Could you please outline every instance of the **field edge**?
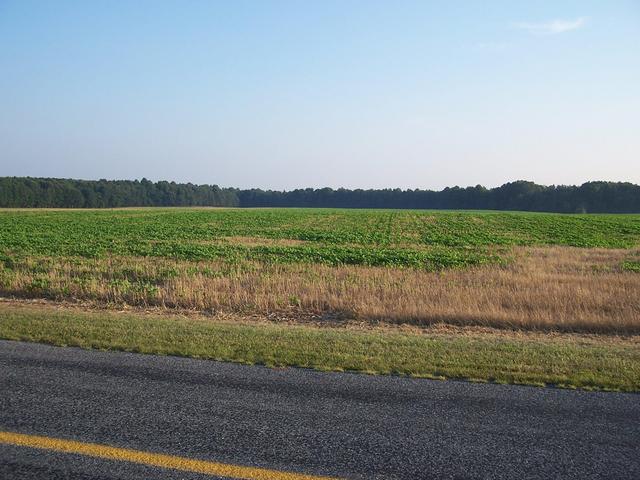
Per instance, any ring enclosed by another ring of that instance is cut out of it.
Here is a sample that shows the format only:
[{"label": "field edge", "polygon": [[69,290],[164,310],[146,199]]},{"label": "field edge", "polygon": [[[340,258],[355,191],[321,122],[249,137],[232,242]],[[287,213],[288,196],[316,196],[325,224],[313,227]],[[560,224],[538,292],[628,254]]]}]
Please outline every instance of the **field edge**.
[{"label": "field edge", "polygon": [[0,339],[91,349],[124,351],[137,353],[178,356],[274,367],[312,368],[317,370],[410,376],[417,378],[444,379],[609,391],[640,392],[640,340],[636,337],[602,337],[595,335],[545,335],[522,332],[496,333],[468,330],[465,334],[433,331],[415,332],[364,330],[337,327],[325,328],[312,325],[285,325],[252,321],[227,321],[208,318],[124,312],[80,310],[74,308],[0,303]]}]

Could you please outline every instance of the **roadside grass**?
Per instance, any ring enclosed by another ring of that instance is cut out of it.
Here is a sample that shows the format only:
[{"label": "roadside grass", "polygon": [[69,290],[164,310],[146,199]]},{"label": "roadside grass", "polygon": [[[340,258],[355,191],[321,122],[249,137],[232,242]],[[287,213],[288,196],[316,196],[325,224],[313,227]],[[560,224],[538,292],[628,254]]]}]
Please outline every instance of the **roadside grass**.
[{"label": "roadside grass", "polygon": [[222,321],[208,318],[97,311],[0,303],[0,338],[64,346],[190,357],[280,367],[301,367],[327,371],[349,371],[376,374],[394,374],[425,378],[450,379],[602,390],[640,391],[640,338],[634,337],[530,333],[464,329],[428,329],[408,332],[397,329],[364,329],[250,322],[246,320]]}]

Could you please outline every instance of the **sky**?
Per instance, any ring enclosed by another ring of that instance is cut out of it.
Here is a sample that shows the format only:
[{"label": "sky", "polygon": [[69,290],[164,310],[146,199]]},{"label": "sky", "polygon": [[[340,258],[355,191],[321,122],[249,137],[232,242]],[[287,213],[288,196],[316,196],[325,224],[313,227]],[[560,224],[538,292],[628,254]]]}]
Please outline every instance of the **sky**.
[{"label": "sky", "polygon": [[439,188],[480,184],[491,187],[522,178],[544,184],[578,184],[592,180],[640,182],[640,1],[388,1],[366,0],[90,1],[0,0],[0,176],[168,180],[225,186],[288,189],[305,187],[388,188]]}]

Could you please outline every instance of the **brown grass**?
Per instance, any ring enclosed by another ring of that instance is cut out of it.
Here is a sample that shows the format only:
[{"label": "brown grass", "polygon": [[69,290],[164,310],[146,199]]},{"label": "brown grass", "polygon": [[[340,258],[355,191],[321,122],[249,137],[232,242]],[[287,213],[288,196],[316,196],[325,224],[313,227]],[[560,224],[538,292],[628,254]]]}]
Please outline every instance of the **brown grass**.
[{"label": "brown grass", "polygon": [[195,244],[200,243],[206,244],[217,243],[248,246],[252,247],[257,246],[297,246],[309,243],[303,240],[280,238],[265,238],[242,236],[229,236],[227,237],[223,237],[209,241],[201,242],[194,242]]},{"label": "brown grass", "polygon": [[151,305],[169,309],[191,309],[202,312],[218,312],[265,315],[283,319],[313,318],[317,321],[336,318],[374,323],[378,322],[424,326],[441,323],[463,326],[471,325],[513,329],[607,333],[640,333],[640,274],[622,271],[619,264],[631,254],[628,250],[547,247],[515,249],[513,262],[505,266],[485,266],[471,269],[430,272],[416,270],[350,266],[336,267],[317,265],[266,265],[248,262],[238,265],[230,265],[223,262],[188,262],[149,258],[67,259],[30,259],[23,265],[16,266],[12,275],[3,277],[2,294],[22,297],[87,300],[100,304],[123,305]]}]

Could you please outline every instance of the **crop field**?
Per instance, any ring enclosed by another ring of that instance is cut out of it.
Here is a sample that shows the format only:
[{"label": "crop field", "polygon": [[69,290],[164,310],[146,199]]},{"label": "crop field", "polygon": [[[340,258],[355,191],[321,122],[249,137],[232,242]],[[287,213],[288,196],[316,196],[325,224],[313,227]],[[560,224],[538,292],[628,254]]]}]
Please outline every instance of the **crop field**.
[{"label": "crop field", "polygon": [[426,268],[460,266],[495,260],[492,256],[485,257],[491,247],[508,246],[556,245],[589,248],[632,248],[640,245],[640,215],[573,215],[525,213],[303,209],[124,209],[120,210],[59,211],[51,210],[4,210],[0,217],[0,243],[5,251],[23,254],[68,255],[95,257],[110,255],[168,257],[190,260],[221,258],[232,260],[249,258],[272,262],[305,262],[336,265],[349,264]]},{"label": "crop field", "polygon": [[391,323],[422,326],[440,323],[517,329],[628,333],[640,333],[640,215],[577,215],[489,212],[308,209],[151,209],[107,210],[4,210],[0,212],[0,292],[5,298],[39,298],[112,307],[124,306],[193,311],[209,314],[232,313],[290,321]]}]

